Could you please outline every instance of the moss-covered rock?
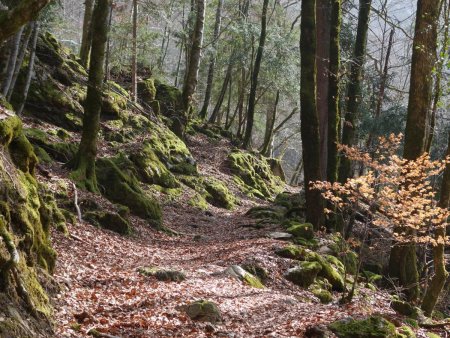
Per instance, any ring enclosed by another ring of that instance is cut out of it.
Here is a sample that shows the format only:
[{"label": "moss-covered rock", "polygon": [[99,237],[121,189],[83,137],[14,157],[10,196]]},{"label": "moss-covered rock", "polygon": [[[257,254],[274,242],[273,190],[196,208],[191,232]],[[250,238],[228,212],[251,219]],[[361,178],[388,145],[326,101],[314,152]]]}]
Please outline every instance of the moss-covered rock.
[{"label": "moss-covered rock", "polygon": [[326,304],[330,303],[333,301],[333,297],[331,293],[327,290],[326,290],[319,288],[313,288],[312,291],[313,295],[319,299],[321,303]]},{"label": "moss-covered rock", "polygon": [[280,178],[274,175],[266,158],[257,153],[244,152],[235,150],[229,155],[228,159],[231,171],[235,177],[235,181],[240,187],[243,192],[249,195],[266,199],[271,198],[276,194],[282,191],[284,184]]},{"label": "moss-covered rock", "polygon": [[398,329],[398,333],[397,338],[416,338],[416,335],[412,328],[406,325],[404,325],[399,328]]},{"label": "moss-covered rock", "polygon": [[274,200],[274,204],[284,207],[288,210],[305,204],[305,201],[304,196],[298,193],[293,193],[285,191],[278,194]]},{"label": "moss-covered rock", "polygon": [[102,227],[102,228],[110,230],[123,235],[127,235],[131,234],[132,229],[130,223],[120,215],[117,213],[112,212],[96,211],[90,211],[86,212],[84,216],[85,220],[89,221],[95,225]]},{"label": "moss-covered rock", "polygon": [[43,149],[50,157],[58,161],[63,162],[67,162],[75,156],[77,149],[77,144],[70,142],[65,141],[63,142],[58,142],[58,140],[51,136],[47,133],[39,129],[32,128],[24,129],[24,133],[33,145]]},{"label": "moss-covered rock", "polygon": [[222,322],[222,316],[219,307],[214,303],[210,301],[203,300],[199,300],[189,304],[184,308],[187,314],[192,320],[209,322],[213,323]]},{"label": "moss-covered rock", "polygon": [[304,261],[299,263],[299,266],[288,270],[285,276],[286,279],[299,286],[306,288],[313,284],[317,276],[322,269],[322,266],[317,262],[308,262]]},{"label": "moss-covered rock", "polygon": [[285,213],[286,209],[284,207],[268,206],[257,206],[249,209],[246,213],[246,215],[256,219],[267,220],[274,221],[272,222],[277,222],[283,220],[284,218]]},{"label": "moss-covered rock", "polygon": [[216,179],[212,178],[207,178],[209,179],[204,180],[204,187],[207,193],[206,198],[209,203],[215,206],[220,208],[231,209],[234,207],[236,200],[234,196],[224,184]]},{"label": "moss-covered rock", "polygon": [[306,253],[305,248],[295,245],[291,244],[284,247],[276,249],[275,253],[279,256],[285,258],[300,260],[302,260],[306,257]]},{"label": "moss-covered rock", "polygon": [[[161,110],[160,106],[161,102],[156,99],[157,90],[155,84],[155,80],[152,78],[148,78],[148,79],[140,81],[137,83],[138,96],[142,103],[147,106],[151,107],[156,115],[160,114],[160,110]],[[162,100],[164,105],[167,101],[166,100]],[[162,98],[162,93],[160,93],[160,101]],[[163,109],[167,109],[166,105]]]},{"label": "moss-covered rock", "polygon": [[139,273],[145,276],[154,277],[158,280],[161,281],[182,282],[186,279],[186,275],[181,271],[174,270],[155,267],[142,267],[138,269]]},{"label": "moss-covered rock", "polygon": [[265,269],[258,264],[256,263],[248,262],[250,263],[246,263],[242,264],[242,268],[251,274],[259,279],[263,284],[269,279],[269,275],[266,269]]},{"label": "moss-covered rock", "polygon": [[177,115],[183,110],[182,103],[182,93],[178,88],[165,84],[158,80],[154,80],[153,84],[156,90],[155,96],[154,98],[159,102],[161,114],[170,117]]},{"label": "moss-covered rock", "polygon": [[311,251],[308,251],[305,258],[307,261],[316,262],[320,264],[322,268],[319,274],[319,276],[326,278],[330,282],[332,286],[335,291],[344,291],[344,280],[342,274],[343,265],[333,256],[329,256],[325,255],[323,256]]},{"label": "moss-covered rock", "polygon": [[294,237],[299,238],[303,238],[309,240],[313,239],[314,237],[314,232],[313,225],[310,223],[299,223],[295,221],[289,221],[283,224],[287,229],[287,232],[292,234]]},{"label": "moss-covered rock", "polygon": [[340,338],[395,338],[397,334],[394,324],[379,316],[372,316],[365,319],[356,320],[356,319],[349,318],[335,322],[329,325],[329,328]]},{"label": "moss-covered rock", "polygon": [[110,200],[117,203],[128,206],[133,213],[142,218],[153,221],[160,225],[161,219],[161,210],[157,201],[142,190],[136,177],[133,172],[122,170],[120,167],[125,164],[129,163],[125,157],[119,156],[112,158],[101,158],[96,161],[96,173],[98,182],[101,188],[102,193]]},{"label": "moss-covered rock", "polygon": [[246,284],[256,288],[264,288],[264,286],[258,278],[238,265],[233,265],[224,270],[224,274],[240,280]]},{"label": "moss-covered rock", "polygon": [[424,317],[424,315],[421,309],[412,305],[405,301],[397,300],[399,299],[394,299],[391,303],[391,308],[397,312],[405,316],[407,316],[413,319],[419,319],[423,317]]}]

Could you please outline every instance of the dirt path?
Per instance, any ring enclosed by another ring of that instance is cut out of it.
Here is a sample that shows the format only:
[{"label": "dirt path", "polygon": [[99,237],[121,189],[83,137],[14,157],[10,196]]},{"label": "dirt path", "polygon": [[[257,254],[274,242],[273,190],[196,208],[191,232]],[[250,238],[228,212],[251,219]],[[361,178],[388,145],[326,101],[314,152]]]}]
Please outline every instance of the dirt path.
[{"label": "dirt path", "polygon": [[[337,304],[322,305],[312,294],[289,283],[281,276],[294,262],[274,255],[274,248],[281,246],[282,242],[266,238],[267,233],[276,229],[276,225],[257,230],[248,226],[255,221],[245,216],[245,212],[254,202],[241,195],[241,205],[231,212],[212,207],[206,212],[193,208],[182,198],[164,203],[164,224],[183,235],[173,236],[151,230],[140,219],[134,219],[135,235],[130,237],[122,237],[111,232],[85,224],[70,227],[71,238],[54,232],[54,241],[59,257],[55,278],[63,287],[55,299],[57,330],[57,337],[84,337],[89,329],[96,328],[109,334],[122,337],[300,337],[308,325],[322,322],[327,323],[335,319],[357,314],[365,314],[380,311],[389,313],[387,295],[379,292],[375,298],[372,291],[364,290],[360,292],[355,302],[344,307]],[[199,172],[219,178],[237,193],[223,164],[230,145],[224,141],[208,145],[203,137],[198,136],[189,142],[192,153],[199,163]],[[257,289],[243,284],[237,280],[218,274],[231,264],[239,264],[250,261],[256,262],[267,270],[270,276],[265,289]],[[224,322],[215,326],[191,321],[180,307],[185,304],[198,299],[208,299],[217,303],[223,315]],[[180,283],[161,282],[152,277],[144,277],[135,270],[143,266],[167,267],[184,271],[188,279]],[[76,316],[83,324],[77,326]]]}]

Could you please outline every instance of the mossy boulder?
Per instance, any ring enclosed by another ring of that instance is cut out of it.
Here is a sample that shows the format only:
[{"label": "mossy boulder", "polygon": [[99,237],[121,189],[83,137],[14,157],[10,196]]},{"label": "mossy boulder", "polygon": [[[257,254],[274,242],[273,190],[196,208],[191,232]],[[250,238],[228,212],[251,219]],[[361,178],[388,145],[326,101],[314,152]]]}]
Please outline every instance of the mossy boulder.
[{"label": "mossy boulder", "polygon": [[67,162],[75,156],[77,149],[77,144],[70,142],[61,142],[54,136],[49,135],[49,134],[42,130],[34,128],[28,128],[24,129],[24,133],[32,144],[44,150],[49,156],[55,160],[62,162]]},{"label": "mossy boulder", "polygon": [[226,275],[230,276],[239,280],[250,286],[261,289],[265,287],[264,286],[258,278],[238,265],[233,265],[229,267],[223,272]]},{"label": "mossy boulder", "polygon": [[[21,120],[15,115],[7,113],[0,107],[0,240],[3,244],[0,253],[0,316],[2,320],[0,324],[0,337],[35,337],[37,331],[51,335],[50,321],[52,312],[52,308],[47,295],[40,283],[40,278],[45,281],[45,273],[38,277],[39,272],[45,270],[52,272],[55,266],[56,253],[51,246],[50,237],[50,229],[56,215],[49,211],[57,206],[51,205],[47,209],[45,196],[41,196],[41,191],[34,175],[34,171],[37,161],[33,148],[23,133]],[[18,286],[18,277],[21,282]]]},{"label": "mossy boulder", "polygon": [[333,301],[333,297],[330,291],[319,288],[313,288],[312,291],[313,295],[319,299],[321,303],[326,304],[330,303]]},{"label": "mossy boulder", "polygon": [[120,215],[114,212],[94,211],[90,211],[85,214],[84,217],[87,220],[101,227],[123,235],[127,235],[131,234],[132,230],[130,223]]},{"label": "mossy boulder", "polygon": [[211,204],[215,206],[220,208],[231,209],[235,206],[236,200],[234,196],[224,184],[216,179],[210,177],[204,180],[204,187],[207,193],[206,200]]},{"label": "mossy boulder", "polygon": [[[144,105],[151,107],[156,115],[160,114],[160,107],[161,103],[156,98],[157,90],[155,84],[155,80],[152,78],[147,78],[149,79],[142,80],[138,82],[137,87],[138,93],[138,97]],[[160,93],[159,98],[162,99],[163,93]],[[163,100],[163,104],[167,102],[166,100]],[[168,106],[163,107],[166,109]]]},{"label": "mossy boulder", "polygon": [[303,238],[307,240],[310,240],[314,238],[314,232],[313,225],[310,223],[299,223],[295,221],[289,221],[283,224],[287,228],[286,232],[291,233],[294,237],[299,238]]},{"label": "mossy boulder", "polygon": [[179,187],[179,183],[174,176],[161,161],[152,148],[150,144],[145,143],[136,150],[134,150],[130,155],[130,159],[136,166],[141,181],[146,183],[159,185],[166,188],[175,188]]},{"label": "mossy boulder", "polygon": [[222,316],[219,307],[214,303],[210,301],[204,300],[199,300],[186,305],[185,310],[188,316],[193,320],[197,321],[210,322],[214,324],[222,321]]},{"label": "mossy boulder", "polygon": [[300,260],[304,259],[306,257],[306,253],[305,248],[292,244],[290,244],[286,246],[281,248],[276,249],[275,253],[279,256],[285,258]]},{"label": "mossy boulder", "polygon": [[344,280],[342,274],[343,265],[333,256],[321,255],[312,251],[308,251],[305,258],[308,261],[312,262],[316,262],[320,264],[322,268],[319,274],[319,276],[326,278],[330,282],[332,286],[335,291],[344,291]]},{"label": "mossy boulder", "polygon": [[276,194],[282,191],[284,184],[282,180],[273,174],[268,159],[257,153],[246,152],[235,150],[228,157],[230,168],[235,177],[235,181],[244,193],[253,196],[265,199],[270,199]]},{"label": "mossy boulder", "polygon": [[102,193],[111,201],[124,205],[130,208],[131,212],[142,218],[152,221],[159,225],[161,221],[161,210],[158,202],[152,197],[142,190],[136,177],[132,171],[119,168],[122,166],[128,167],[129,161],[123,156],[120,155],[112,158],[101,158],[96,161],[96,173],[98,182],[101,188]]},{"label": "mossy boulder", "polygon": [[263,284],[269,279],[269,272],[257,263],[252,262],[248,262],[241,265],[243,269],[259,279]]},{"label": "mossy boulder", "polygon": [[333,333],[335,333],[337,337],[342,338],[395,338],[397,335],[394,324],[379,316],[372,316],[365,319],[357,319],[349,318],[337,321],[329,325],[329,327]]},{"label": "mossy boulder", "polygon": [[184,272],[171,269],[167,269],[155,267],[142,267],[138,269],[139,273],[145,276],[155,277],[156,279],[160,281],[181,282],[185,280],[186,276]]},{"label": "mossy boulder", "polygon": [[159,102],[160,110],[161,114],[170,117],[177,115],[183,110],[182,103],[182,95],[181,91],[177,88],[173,86],[168,85],[156,79],[153,83],[156,91],[154,98]]},{"label": "mossy boulder", "polygon": [[282,207],[272,206],[257,206],[249,209],[246,213],[246,215],[256,219],[268,220],[276,222],[281,221],[284,217],[286,209]]},{"label": "mossy boulder", "polygon": [[416,335],[412,328],[406,325],[404,325],[399,328],[398,327],[398,331],[397,338],[416,338]]},{"label": "mossy boulder", "polygon": [[278,194],[274,200],[274,204],[284,207],[289,210],[295,207],[298,207],[302,205],[305,205],[305,201],[304,196],[303,196],[299,193],[293,193],[285,191]]},{"label": "mossy boulder", "polygon": [[286,279],[299,286],[306,288],[313,284],[317,276],[322,269],[322,266],[317,262],[309,262],[305,261],[299,263],[299,266],[289,269],[285,275]]},{"label": "mossy boulder", "polygon": [[424,315],[421,309],[412,305],[405,301],[402,301],[398,299],[394,299],[391,303],[391,308],[397,312],[403,315],[417,320],[418,319],[424,318]]}]

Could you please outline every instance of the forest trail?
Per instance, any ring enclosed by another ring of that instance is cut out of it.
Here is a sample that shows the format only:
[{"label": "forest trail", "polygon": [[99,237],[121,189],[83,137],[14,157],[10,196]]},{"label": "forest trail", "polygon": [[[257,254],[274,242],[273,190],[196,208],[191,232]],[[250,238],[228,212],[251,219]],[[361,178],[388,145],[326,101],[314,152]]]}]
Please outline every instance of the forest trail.
[{"label": "forest trail", "polygon": [[[312,324],[326,323],[352,315],[366,315],[374,312],[393,313],[389,308],[389,295],[379,291],[375,292],[363,288],[353,302],[345,306],[338,305],[338,294],[334,294],[334,303],[326,305],[322,304],[311,293],[292,284],[283,278],[284,273],[295,262],[274,255],[274,248],[283,246],[285,242],[269,239],[266,234],[281,229],[280,225],[267,225],[261,230],[250,226],[256,222],[244,213],[257,202],[238,192],[224,164],[231,147],[228,140],[223,139],[212,143],[206,136],[198,134],[187,141],[194,158],[198,161],[199,173],[216,177],[227,184],[228,188],[239,196],[241,203],[232,211],[211,207],[206,212],[189,205],[181,199],[163,202],[164,225],[180,234],[175,236],[153,230],[140,219],[132,218],[135,231],[131,237],[125,237],[84,223],[69,227],[71,237],[65,237],[55,230],[53,237],[58,256],[55,278],[63,288],[55,297],[57,337],[86,337],[89,330],[93,328],[112,336],[123,337],[203,337],[207,336],[228,337],[302,337],[306,327]],[[269,276],[264,289],[254,288],[221,273],[231,264],[241,264],[252,261],[267,270]],[[218,304],[223,316],[223,322],[215,325],[191,321],[181,306],[200,299],[210,300]],[[159,281],[154,277],[142,276],[136,269],[143,267],[155,266],[183,271],[187,278],[180,283]]]}]

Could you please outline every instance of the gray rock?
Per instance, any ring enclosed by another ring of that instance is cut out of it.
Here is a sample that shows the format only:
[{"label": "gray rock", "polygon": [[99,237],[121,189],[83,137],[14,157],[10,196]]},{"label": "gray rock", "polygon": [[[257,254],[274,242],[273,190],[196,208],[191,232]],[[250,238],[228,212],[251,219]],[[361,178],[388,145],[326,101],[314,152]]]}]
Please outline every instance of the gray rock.
[{"label": "gray rock", "polygon": [[272,232],[267,235],[270,238],[280,240],[289,240],[293,238],[293,235],[285,232]]}]

